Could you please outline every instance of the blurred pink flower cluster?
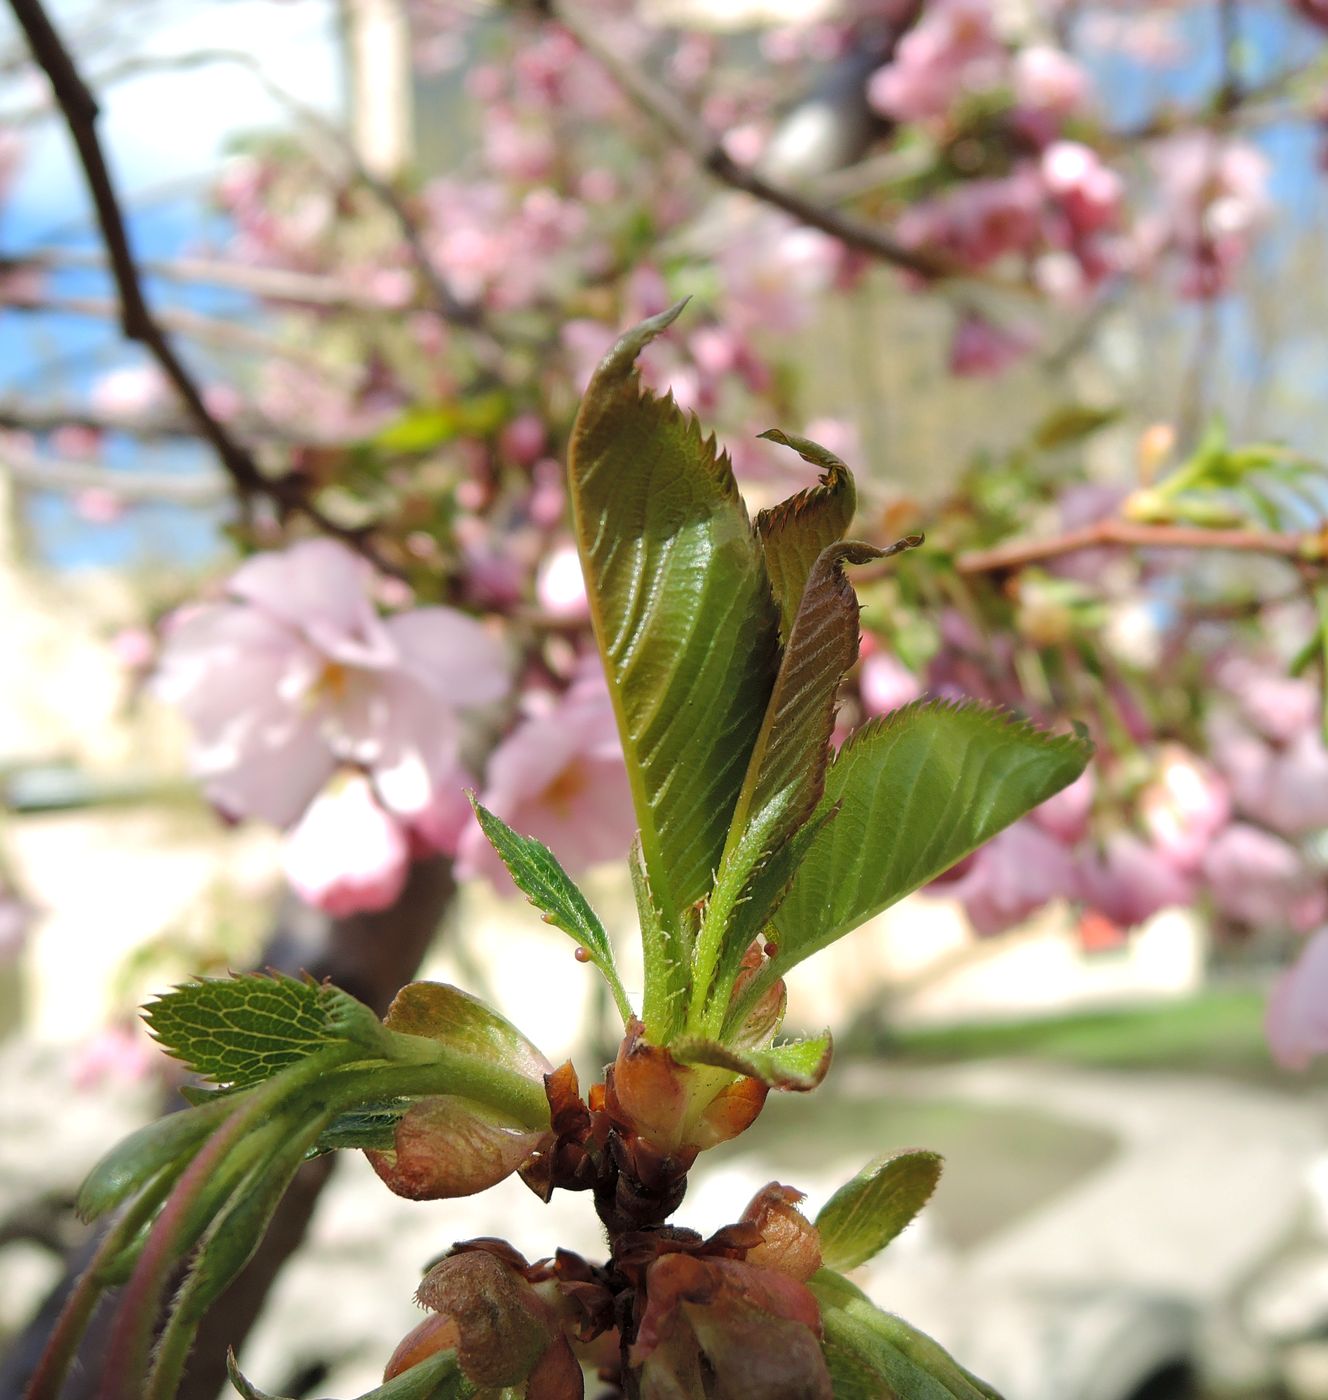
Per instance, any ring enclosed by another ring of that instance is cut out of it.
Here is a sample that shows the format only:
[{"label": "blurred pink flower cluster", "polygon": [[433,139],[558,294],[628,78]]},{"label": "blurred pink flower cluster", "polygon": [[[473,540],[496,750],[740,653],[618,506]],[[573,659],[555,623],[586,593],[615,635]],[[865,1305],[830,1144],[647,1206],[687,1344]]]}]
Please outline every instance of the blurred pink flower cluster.
[{"label": "blurred pink flower cluster", "polygon": [[337,913],[385,906],[397,896],[406,877],[412,845],[452,851],[465,815],[460,792],[468,780],[461,765],[461,712],[501,701],[511,687],[504,644],[474,619],[448,608],[420,608],[383,618],[370,600],[368,567],[345,546],[331,540],[312,540],[248,559],[229,579],[224,600],[196,605],[176,614],[167,624],[154,685],[160,695],[177,706],[192,726],[191,766],[210,801],[230,819],[257,818],[289,830],[287,855],[290,878],[303,895]]}]

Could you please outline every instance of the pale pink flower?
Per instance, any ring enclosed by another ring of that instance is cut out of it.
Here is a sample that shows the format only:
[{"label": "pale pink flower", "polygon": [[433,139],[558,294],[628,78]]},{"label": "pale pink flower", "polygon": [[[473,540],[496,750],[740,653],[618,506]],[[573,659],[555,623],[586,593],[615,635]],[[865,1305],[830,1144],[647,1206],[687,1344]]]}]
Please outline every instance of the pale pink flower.
[{"label": "pale pink flower", "polygon": [[1029,44],[1015,55],[1012,68],[1012,82],[1016,102],[1022,107],[1062,119],[1067,117],[1086,104],[1090,91],[1090,80],[1084,68],[1062,49],[1046,44]]},{"label": "pale pink flower", "polygon": [[95,410],[110,417],[123,418],[136,418],[160,406],[164,402],[168,386],[162,371],[153,363],[138,366],[124,367],[113,370],[99,377],[91,387],[90,402]]},{"label": "pale pink flower", "polygon": [[1287,1070],[1303,1070],[1317,1057],[1328,1051],[1328,929],[1320,928],[1308,941],[1296,963],[1281,976],[1271,994],[1265,1020],[1265,1029],[1270,1048],[1276,1061]]},{"label": "pale pink flower", "polygon": [[888,651],[875,650],[862,661],[859,677],[859,696],[865,711],[870,715],[884,715],[920,697],[923,692],[923,687],[918,677]]},{"label": "pale pink flower", "polygon": [[1116,831],[1107,836],[1099,851],[1091,852],[1081,859],[1078,875],[1079,895],[1083,902],[1122,927],[1129,927],[1143,922],[1164,908],[1189,905],[1194,899],[1195,887],[1192,876],[1178,868],[1163,851],[1128,832]]},{"label": "pale pink flower", "polygon": [[1144,825],[1155,847],[1180,869],[1188,871],[1198,867],[1214,837],[1230,818],[1231,804],[1227,785],[1208,765],[1180,746],[1168,745],[1163,749],[1155,775],[1140,794],[1139,805]]},{"label": "pale pink flower", "polygon": [[114,1023],[103,1028],[76,1050],[71,1068],[71,1077],[75,1088],[86,1091],[111,1083],[130,1084],[141,1082],[164,1063],[161,1052],[138,1023]]},{"label": "pale pink flower", "polygon": [[1229,917],[1256,928],[1290,928],[1304,932],[1328,916],[1328,896],[1321,878],[1308,868],[1298,851],[1282,839],[1245,823],[1233,823],[1215,839],[1204,858],[1203,869],[1211,895],[1220,910]]},{"label": "pale pink flower", "polygon": [[1270,658],[1233,654],[1222,661],[1214,673],[1218,683],[1233,695],[1245,717],[1265,736],[1279,742],[1288,742],[1318,722],[1320,705],[1317,686],[1313,682],[1289,676]]},{"label": "pale pink flower", "polygon": [[101,450],[104,436],[100,430],[81,424],[65,424],[55,429],[50,436],[51,447],[61,456],[69,459],[86,461],[95,458]]},{"label": "pale pink flower", "polygon": [[1071,895],[1075,887],[1075,867],[1068,848],[1031,822],[1021,821],[1003,831],[976,852],[963,875],[945,886],[945,893],[961,902],[978,935],[987,936],[1017,925],[1050,901]]},{"label": "pale pink flower", "polygon": [[121,519],[125,512],[125,501],[115,491],[102,487],[87,487],[77,492],[72,499],[74,509],[79,518],[90,524],[111,524]]},{"label": "pale pink flower", "polygon": [[972,311],[964,314],[953,332],[949,352],[948,371],[957,377],[983,377],[999,375],[1024,358],[1035,343],[1035,336],[1023,327],[1003,327]]},{"label": "pale pink flower", "polygon": [[1325,747],[1321,730],[1316,726],[1304,731],[1272,759],[1265,771],[1262,788],[1252,812],[1261,820],[1287,836],[1302,836],[1328,828],[1328,751]]},{"label": "pale pink flower", "polygon": [[575,546],[571,544],[563,544],[554,549],[540,566],[536,581],[536,596],[541,607],[553,617],[568,619],[589,617],[589,607],[580,559]]},{"label": "pale pink flower", "polygon": [[124,670],[132,672],[146,670],[155,658],[156,650],[156,638],[150,630],[144,627],[126,627],[117,631],[110,639],[109,648],[116,661]]},{"label": "pale pink flower", "polygon": [[1080,840],[1087,832],[1096,791],[1094,769],[1090,766],[1072,783],[1032,810],[1029,815],[1036,824],[1065,844],[1070,845]]},{"label": "pale pink flower", "polygon": [[[583,675],[557,703],[523,721],[491,755],[481,802],[520,833],[543,841],[573,873],[604,861],[625,859],[635,831],[635,819],[623,756],[607,687],[598,671]],[[464,831],[458,849],[457,872],[463,879],[485,874],[501,889],[511,890],[509,877],[476,823]]]},{"label": "pale pink flower", "polygon": [[231,577],[228,601],[196,606],[166,630],[156,685],[160,695],[177,704],[195,729],[190,765],[212,803],[232,817],[257,817],[285,827],[298,817],[339,766],[358,766],[371,773],[382,801],[399,813],[425,810],[443,785],[455,780],[460,732],[457,711],[493,703],[509,689],[503,647],[477,621],[447,608],[423,608],[381,619],[369,599],[367,566],[343,544],[315,539],[250,559]]},{"label": "pale pink flower", "polygon": [[504,425],[499,435],[499,445],[504,454],[519,466],[528,467],[540,459],[546,448],[547,430],[541,418],[534,412],[523,412]]},{"label": "pale pink flower", "polygon": [[286,838],[283,853],[283,868],[293,889],[308,902],[338,918],[361,911],[381,910],[394,903],[404,886],[410,865],[410,846],[401,824],[381,806],[368,779],[361,773],[349,770],[338,773],[306,810]]},{"label": "pale pink flower", "polygon": [[993,25],[994,12],[989,0],[938,0],[926,6],[922,20],[908,32],[899,44],[893,60],[874,74],[867,89],[870,102],[882,114],[902,121],[944,118],[960,95],[993,87],[1000,81],[1006,62],[1005,52]]}]

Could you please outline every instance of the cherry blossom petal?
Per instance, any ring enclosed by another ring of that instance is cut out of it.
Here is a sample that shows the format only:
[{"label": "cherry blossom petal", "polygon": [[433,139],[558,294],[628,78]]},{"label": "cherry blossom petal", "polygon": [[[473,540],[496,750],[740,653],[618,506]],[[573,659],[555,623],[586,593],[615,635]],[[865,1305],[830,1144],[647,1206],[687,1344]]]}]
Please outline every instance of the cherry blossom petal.
[{"label": "cherry blossom petal", "polygon": [[449,705],[465,709],[491,704],[503,698],[510,688],[509,664],[502,642],[485,627],[465,614],[444,607],[418,609],[389,618],[385,626],[400,656],[402,667],[420,684]]},{"label": "cherry blossom petal", "polygon": [[1277,982],[1269,1001],[1265,1025],[1268,1041],[1274,1057],[1285,1069],[1304,1070],[1315,1057],[1328,1051],[1328,929],[1320,929],[1308,942],[1297,961]]}]

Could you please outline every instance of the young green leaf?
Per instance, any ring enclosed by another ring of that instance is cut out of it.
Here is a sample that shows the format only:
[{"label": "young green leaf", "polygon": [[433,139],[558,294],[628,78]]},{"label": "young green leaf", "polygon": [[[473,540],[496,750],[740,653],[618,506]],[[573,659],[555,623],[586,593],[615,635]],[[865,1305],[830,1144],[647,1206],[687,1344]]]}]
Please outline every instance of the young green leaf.
[{"label": "young green leaf", "polygon": [[[390,1381],[360,1396],[356,1400],[465,1400],[476,1393],[476,1388],[462,1376],[455,1349],[436,1353]],[[290,1400],[256,1388],[240,1371],[233,1351],[228,1353],[227,1365],[230,1381],[243,1400]]]},{"label": "young green leaf", "polygon": [[204,978],[177,987],[148,1005],[142,1013],[151,1033],[165,1051],[195,1072],[216,1082],[241,1087],[259,1083],[286,1066],[344,1038],[329,1013],[343,1011],[341,999],[329,1000],[328,991],[315,982],[284,975],[254,973],[219,979]]},{"label": "young green leaf", "polygon": [[608,983],[625,1025],[634,1013],[618,975],[607,933],[584,895],[548,848],[535,838],[521,836],[469,794],[471,804],[484,834],[509,871],[514,883],[549,923],[570,935],[586,952]]},{"label": "young green leaf", "polygon": [[773,428],[757,436],[792,448],[806,461],[821,468],[820,484],[802,491],[771,508],[759,512],[754,525],[764,547],[766,565],[775,597],[781,608],[781,639],[787,642],[807,581],[820,552],[844,536],[856,510],[856,488],[851,472],[838,457],[809,439]]},{"label": "young green leaf", "polygon": [[827,1031],[820,1036],[764,1049],[741,1050],[734,1047],[698,1037],[684,1037],[669,1045],[669,1052],[679,1063],[708,1065],[732,1070],[781,1090],[806,1091],[816,1088],[826,1077],[833,1054],[831,1034]]},{"label": "young green leaf", "polygon": [[778,616],[762,556],[727,459],[674,404],[643,391],[633,364],[639,352],[677,316],[681,304],[626,333],[600,364],[584,395],[569,445],[569,491],[594,628],[617,715],[651,889],[665,923],[678,928],[687,909],[708,893],[772,688],[778,659]]},{"label": "young green leaf", "polygon": [[767,977],[777,976],[938,875],[1079,776],[1091,756],[1091,744],[1079,736],[1053,736],[1007,714],[980,705],[924,702],[909,705],[858,730],[845,744],[827,773],[822,807],[838,806],[838,811],[813,842],[774,918],[778,952],[768,965]]},{"label": "young green leaf", "polygon": [[893,1315],[881,1311],[851,1282],[825,1267],[810,1278],[808,1285],[820,1305],[825,1359],[833,1379],[835,1400],[1001,1400],[997,1392],[957,1363],[936,1341]]},{"label": "young green leaf", "polygon": [[836,1191],[818,1215],[815,1223],[820,1236],[823,1262],[829,1268],[845,1271],[856,1267],[878,1254],[908,1225],[931,1197],[941,1174],[942,1158],[935,1152],[912,1150],[877,1158],[850,1181]]}]

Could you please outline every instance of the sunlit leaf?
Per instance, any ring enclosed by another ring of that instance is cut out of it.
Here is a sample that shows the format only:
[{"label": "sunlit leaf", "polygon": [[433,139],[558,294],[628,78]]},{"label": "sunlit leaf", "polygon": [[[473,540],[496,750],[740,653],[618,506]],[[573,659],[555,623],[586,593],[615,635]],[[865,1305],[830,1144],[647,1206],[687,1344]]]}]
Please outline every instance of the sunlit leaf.
[{"label": "sunlit leaf", "polygon": [[828,1268],[820,1270],[808,1283],[820,1306],[824,1355],[833,1379],[835,1400],[1001,1400],[997,1392],[957,1363],[936,1341],[893,1315],[881,1311],[853,1284]]},{"label": "sunlit leaf", "polygon": [[770,976],[778,975],[932,879],[1080,775],[1091,756],[1091,745],[1081,736],[1054,736],[1000,711],[970,703],[919,702],[865,725],[848,740],[827,773],[822,807],[838,806],[837,815],[817,834],[774,918],[779,951],[770,964]]},{"label": "sunlit leaf", "polygon": [[588,386],[572,433],[569,451],[569,482],[575,528],[597,640],[605,665],[623,744],[651,890],[665,922],[677,928],[686,909],[708,892],[773,684],[778,654],[778,619],[759,545],[736,487],[728,459],[672,401],[643,392],[633,364],[640,350],[678,315],[680,305],[627,333],[601,363]]},{"label": "sunlit leaf", "polygon": [[625,1021],[632,1013],[618,975],[607,933],[582,892],[548,848],[536,839],[520,835],[476,800],[471,793],[471,803],[483,832],[503,862],[517,887],[542,914],[545,921],[567,933],[590,955],[590,960],[603,974],[614,993]]},{"label": "sunlit leaf", "polygon": [[825,1266],[846,1271],[862,1264],[884,1249],[911,1221],[931,1197],[940,1178],[943,1158],[934,1152],[913,1150],[878,1158],[836,1191],[816,1218]]},{"label": "sunlit leaf", "polygon": [[283,1068],[345,1037],[334,1016],[344,1010],[344,993],[287,975],[254,973],[221,979],[202,979],[179,986],[148,1005],[143,1014],[151,1034],[167,1052],[191,1070],[223,1085],[246,1086],[263,1081]]}]

